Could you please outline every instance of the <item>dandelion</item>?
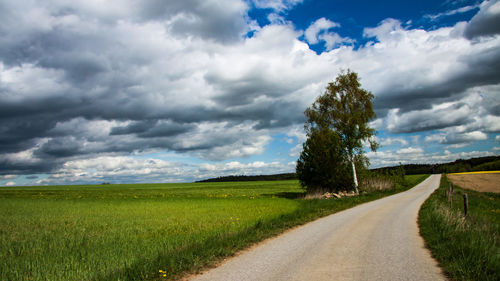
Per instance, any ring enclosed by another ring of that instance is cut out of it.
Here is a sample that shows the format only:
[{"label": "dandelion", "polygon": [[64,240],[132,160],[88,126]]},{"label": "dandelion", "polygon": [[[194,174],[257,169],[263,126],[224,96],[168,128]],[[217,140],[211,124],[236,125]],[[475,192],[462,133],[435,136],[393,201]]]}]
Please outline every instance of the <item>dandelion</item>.
[{"label": "dandelion", "polygon": [[167,277],[167,275],[165,274],[163,274],[163,277]]},{"label": "dandelion", "polygon": [[162,273],[163,273],[163,269],[162,271],[161,269],[157,272]]}]

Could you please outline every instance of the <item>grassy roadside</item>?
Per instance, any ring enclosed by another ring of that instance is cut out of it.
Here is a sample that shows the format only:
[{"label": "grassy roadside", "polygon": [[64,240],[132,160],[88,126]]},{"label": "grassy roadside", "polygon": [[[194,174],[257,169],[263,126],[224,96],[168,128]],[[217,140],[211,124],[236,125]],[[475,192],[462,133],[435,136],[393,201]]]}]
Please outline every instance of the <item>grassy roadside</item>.
[{"label": "grassy roadside", "polygon": [[[439,187],[422,206],[418,220],[421,234],[432,254],[441,265],[448,277],[454,280],[500,280],[500,194],[475,192],[471,190],[465,190],[455,186],[454,191],[453,205],[451,209],[445,193],[449,186],[447,178],[443,176]],[[469,200],[469,216],[466,220],[463,215],[463,201],[462,196],[464,192],[468,194]]]},{"label": "grassy roadside", "polygon": [[407,176],[406,187],[398,186],[394,190],[369,193],[354,197],[331,200],[304,200],[300,198],[302,191],[297,181],[185,184],[119,185],[91,186],[17,187],[0,189],[0,280],[173,280],[211,265],[261,240],[280,233],[289,228],[344,209],[402,191],[422,180],[426,176]]}]

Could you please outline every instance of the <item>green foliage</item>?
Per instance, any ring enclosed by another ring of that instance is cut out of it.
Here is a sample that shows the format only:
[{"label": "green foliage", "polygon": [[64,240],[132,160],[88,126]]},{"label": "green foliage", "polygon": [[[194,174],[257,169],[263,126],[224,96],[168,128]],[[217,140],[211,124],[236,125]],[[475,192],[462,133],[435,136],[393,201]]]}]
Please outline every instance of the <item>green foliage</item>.
[{"label": "green foliage", "polygon": [[329,83],[324,94],[318,97],[311,107],[306,110],[305,114],[307,118],[306,127],[309,131],[316,129],[324,130],[328,129],[337,133],[341,140],[342,144],[350,155],[356,151],[361,154],[362,144],[362,140],[370,140],[373,149],[375,150],[376,144],[371,138],[375,133],[374,129],[369,127],[368,122],[375,118],[375,114],[373,110],[372,101],[374,97],[371,93],[361,88],[357,73],[348,70],[346,74],[343,72],[339,74],[334,82]]},{"label": "green foliage", "polygon": [[[317,138],[305,144],[303,153],[297,165],[297,173],[302,185],[307,187],[307,191],[320,190],[335,190],[348,188],[354,185],[346,183],[349,179],[353,182],[354,176],[344,172],[350,170],[349,163],[355,162],[358,166],[363,160],[362,142],[366,140],[370,142],[372,150],[376,150],[377,144],[372,138],[376,132],[368,124],[375,116],[372,105],[373,95],[369,92],[361,88],[357,74],[349,70],[339,74],[334,82],[329,83],[324,94],[318,97],[311,107],[305,110],[306,121],[305,128],[309,139]],[[316,168],[317,163],[308,163],[303,161],[314,161],[318,159],[329,164],[327,168]],[[333,166],[338,166],[338,168],[330,169],[329,174],[325,171]],[[332,149],[326,150],[327,145],[334,145]],[[333,157],[329,161],[322,159],[326,157]],[[315,180],[314,172],[319,172]],[[340,170],[345,174],[336,174]],[[335,152],[339,155],[331,155]],[[328,143],[321,143],[323,141]]]},{"label": "green foliage", "polygon": [[315,130],[310,133],[308,138],[303,145],[303,150],[297,162],[296,170],[298,178],[302,186],[306,189],[308,193],[315,192],[336,192],[342,190],[346,190],[352,187],[352,179],[348,162],[348,157],[346,152],[341,143],[340,138],[337,134],[330,130]]},{"label": "green foliage", "polygon": [[491,171],[500,170],[500,160],[496,160],[498,161],[494,161],[481,164],[477,166],[472,169],[474,171]]},{"label": "green foliage", "polygon": [[[500,209],[500,194],[475,192],[471,190],[464,190],[456,186],[454,188],[453,205],[451,210],[446,192],[450,184],[445,176],[443,176],[439,187],[423,205],[419,213],[418,221],[422,235],[425,240],[427,246],[431,251],[433,255],[439,262],[448,276],[453,280],[500,280],[500,217],[498,213]],[[462,193],[467,193],[469,198],[469,217],[465,219],[463,213]]]}]

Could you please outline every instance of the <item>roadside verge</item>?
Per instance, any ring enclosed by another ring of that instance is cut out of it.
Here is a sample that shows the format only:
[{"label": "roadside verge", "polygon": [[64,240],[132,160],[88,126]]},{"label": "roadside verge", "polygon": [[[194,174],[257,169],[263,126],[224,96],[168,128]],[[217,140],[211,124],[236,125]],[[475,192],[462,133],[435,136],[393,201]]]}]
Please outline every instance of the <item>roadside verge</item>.
[{"label": "roadside verge", "polygon": [[[454,280],[500,280],[500,194],[477,192],[470,190],[466,190],[456,186],[453,187],[451,206],[449,192],[450,183],[445,175],[443,176],[439,187],[421,207],[418,220],[421,235],[424,239],[427,246],[436,260],[440,263],[447,276]],[[466,218],[464,214],[464,203],[463,196],[466,192],[469,203],[469,212]]]}]

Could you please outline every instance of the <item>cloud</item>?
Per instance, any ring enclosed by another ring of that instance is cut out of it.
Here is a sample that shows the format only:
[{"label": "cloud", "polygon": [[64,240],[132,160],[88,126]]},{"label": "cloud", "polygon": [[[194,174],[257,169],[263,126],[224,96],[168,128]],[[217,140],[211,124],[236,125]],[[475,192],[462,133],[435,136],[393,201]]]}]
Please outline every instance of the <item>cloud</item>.
[{"label": "cloud", "polygon": [[398,154],[405,154],[403,155],[411,154],[415,154],[419,155],[423,153],[425,151],[421,148],[407,147],[409,148],[403,148],[398,150],[397,153]]},{"label": "cloud", "polygon": [[353,39],[347,38],[343,38],[338,34],[334,32],[329,32],[330,28],[340,27],[340,24],[331,21],[323,17],[319,19],[314,22],[305,30],[304,35],[306,41],[311,44],[317,44],[321,41],[325,43],[326,50],[330,50],[344,43],[354,43]]},{"label": "cloud", "polygon": [[391,40],[395,35],[399,35],[400,31],[403,31],[400,20],[390,18],[383,20],[377,27],[371,28],[365,28],[362,34],[366,37],[375,37],[381,41],[385,39],[387,39]]},{"label": "cloud", "polygon": [[471,20],[467,26],[465,30],[465,36],[470,39],[472,39],[481,36],[489,36],[493,35],[500,34],[500,2],[496,0],[491,0],[482,2],[480,6],[480,10]]},{"label": "cloud", "polygon": [[256,7],[260,9],[272,9],[278,12],[283,12],[287,10],[289,10],[295,6],[303,2],[303,0],[252,0],[252,2],[255,6]]},{"label": "cloud", "polygon": [[385,139],[377,140],[377,141],[382,147],[386,146],[390,146],[394,145],[407,146],[409,142],[402,138],[383,138]]},{"label": "cloud", "polygon": [[442,134],[433,134],[425,137],[424,141],[427,142],[442,142],[444,139],[446,137]]},{"label": "cloud", "polygon": [[10,182],[5,183],[5,186],[15,186],[16,184],[16,183],[12,181],[8,181]]},{"label": "cloud", "polygon": [[455,100],[462,97],[467,90],[477,86],[494,85],[500,84],[500,78],[494,76],[491,70],[500,66],[500,53],[497,48],[491,47],[500,43],[499,37],[494,37],[483,42],[473,44],[462,36],[462,23],[458,23],[453,27],[446,27],[430,31],[418,29],[404,29],[398,20],[390,19],[383,21],[378,27],[365,29],[365,35],[374,41],[358,51],[354,60],[351,58],[351,67],[360,69],[361,77],[365,77],[364,84],[376,94],[376,109],[379,114],[385,114],[389,108],[398,108],[402,111],[428,108],[439,102]]},{"label": "cloud", "polygon": [[66,162],[58,172],[51,175],[48,179],[44,180],[44,184],[71,183],[99,183],[104,182],[121,183],[144,182],[175,182],[192,181],[216,177],[226,175],[251,175],[281,173],[288,172],[294,167],[294,163],[283,164],[278,162],[272,162],[268,163],[259,161],[244,163],[233,161],[225,163],[216,163],[186,164],[150,158],[146,159],[139,159],[128,156],[102,156],[93,158],[70,161]]},{"label": "cloud", "polygon": [[462,7],[444,12],[436,14],[430,15],[431,14],[423,16],[427,18],[428,18],[433,21],[434,21],[442,17],[451,16],[458,14],[465,13],[480,7],[480,5],[478,4],[476,5],[470,5]]},{"label": "cloud", "polygon": [[296,158],[298,158],[302,152],[303,148],[303,144],[301,143],[300,143],[295,146],[296,147],[291,148],[289,152],[289,156]]},{"label": "cloud", "polygon": [[[204,161],[229,161],[263,153],[271,141],[270,134],[285,133],[303,143],[303,112],[342,68],[359,72],[363,87],[374,93],[378,128],[401,134],[437,129],[443,142],[465,141],[472,132],[493,133],[500,131],[498,93],[500,89],[500,79],[496,70],[500,68],[500,36],[493,35],[469,40],[463,32],[476,24],[486,11],[493,11],[494,4],[482,5],[475,21],[429,31],[404,27],[398,20],[388,19],[363,31],[369,43],[355,47],[330,30],[339,24],[321,17],[304,31],[283,20],[260,28],[248,17],[249,3],[242,1],[151,1],[137,6],[128,1],[114,1],[105,6],[89,1],[2,2],[0,9],[0,158],[0,173],[6,175],[48,173],[78,174],[72,165],[89,159],[107,161],[105,157],[127,157],[131,155],[169,151],[200,158]],[[254,5],[280,15],[302,1],[255,1]],[[308,44],[326,43],[326,50],[318,55]],[[176,176],[177,170],[165,167],[165,171]],[[245,35],[254,30],[251,38]],[[298,154],[299,146],[292,154]]]},{"label": "cloud", "polygon": [[437,142],[441,144],[447,144],[449,148],[459,148],[467,146],[477,141],[483,141],[488,139],[488,135],[481,131],[467,131],[462,127],[455,127],[448,129],[444,130],[440,133],[427,136],[424,141],[429,143],[433,142]]},{"label": "cloud", "polygon": [[476,141],[485,140],[487,139],[487,135],[484,133],[480,131],[472,131],[474,132],[470,132],[459,134],[450,134],[445,137],[442,142],[442,143],[447,144],[453,144],[468,143]]},{"label": "cloud", "polygon": [[387,128],[390,132],[397,133],[403,133],[425,131],[440,129],[465,124],[471,121],[470,118],[475,109],[464,103],[458,103],[446,103],[438,105],[434,105],[432,109],[410,111],[400,114],[398,109],[390,110],[386,118]]},{"label": "cloud", "polygon": [[318,41],[320,32],[329,30],[329,29],[340,26],[340,24],[331,21],[323,17],[317,20],[310,25],[306,30],[304,34],[306,39],[309,43],[314,44],[318,43]]}]

